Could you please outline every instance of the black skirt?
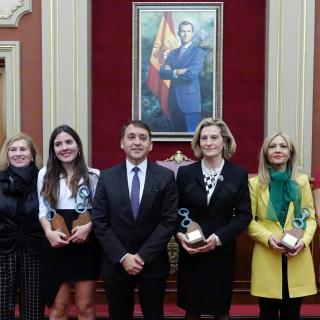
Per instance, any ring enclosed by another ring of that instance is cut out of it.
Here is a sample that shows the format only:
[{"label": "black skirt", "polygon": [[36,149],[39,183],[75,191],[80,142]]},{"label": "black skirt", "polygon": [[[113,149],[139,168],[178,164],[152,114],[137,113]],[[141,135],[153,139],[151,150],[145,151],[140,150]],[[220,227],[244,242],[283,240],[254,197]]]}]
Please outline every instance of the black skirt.
[{"label": "black skirt", "polygon": [[180,246],[179,262],[177,292],[177,304],[191,314],[221,315],[228,314],[231,306],[232,292],[234,273],[234,255],[217,255],[213,252],[193,255],[188,255]]},{"label": "black skirt", "polygon": [[[92,231],[87,242],[77,244],[71,243],[65,247],[57,248],[53,248],[47,239],[45,239],[42,250],[41,261],[41,291],[46,303],[49,307],[53,304],[57,293],[62,283],[74,281],[95,280],[99,278],[101,251],[97,240]],[[69,210],[57,210],[57,212],[63,216],[68,228],[71,232],[73,220],[77,219],[78,215],[74,210]]]}]

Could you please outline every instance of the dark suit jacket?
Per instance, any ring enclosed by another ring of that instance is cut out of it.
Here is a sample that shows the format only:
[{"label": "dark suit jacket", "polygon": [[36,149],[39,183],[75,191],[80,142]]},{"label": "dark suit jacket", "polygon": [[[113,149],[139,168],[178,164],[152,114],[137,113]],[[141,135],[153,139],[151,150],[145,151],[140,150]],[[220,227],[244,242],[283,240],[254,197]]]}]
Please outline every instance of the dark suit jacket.
[{"label": "dark suit jacket", "polygon": [[[207,205],[207,195],[203,178],[201,164],[201,160],[193,164],[179,168],[177,178],[180,206],[190,210],[190,218],[199,223],[206,238],[214,233],[219,237],[223,245],[208,254],[233,254],[235,247],[235,239],[237,235],[247,227],[252,218],[249,192],[248,185],[248,177],[246,171],[239,166],[226,161],[222,170],[223,181],[218,181],[210,201],[209,205]],[[180,231],[185,232],[185,230],[179,225]]]},{"label": "dark suit jacket", "polygon": [[124,278],[129,276],[119,262],[122,257],[127,253],[133,254],[138,253],[145,262],[141,275],[147,277],[159,277],[167,274],[169,270],[169,264],[167,250],[167,244],[176,227],[178,199],[173,172],[148,161],[145,184],[137,218],[133,217],[130,202],[125,161],[106,170],[101,173],[93,202],[92,217],[93,228],[102,248],[103,253],[102,266],[102,276],[114,278]]},{"label": "dark suit jacket", "polygon": [[[200,91],[199,76],[203,66],[204,58],[204,54],[202,49],[192,44],[186,49],[186,50],[180,58],[179,57],[181,48],[176,49],[169,53],[168,58],[160,69],[159,74],[161,79],[171,80],[169,91],[169,106],[173,100],[176,100],[178,106],[181,111],[187,113],[201,112],[201,98]],[[188,69],[185,74],[180,75],[176,78],[173,77],[173,69],[187,68]],[[171,70],[167,70],[166,66],[170,66]]]}]

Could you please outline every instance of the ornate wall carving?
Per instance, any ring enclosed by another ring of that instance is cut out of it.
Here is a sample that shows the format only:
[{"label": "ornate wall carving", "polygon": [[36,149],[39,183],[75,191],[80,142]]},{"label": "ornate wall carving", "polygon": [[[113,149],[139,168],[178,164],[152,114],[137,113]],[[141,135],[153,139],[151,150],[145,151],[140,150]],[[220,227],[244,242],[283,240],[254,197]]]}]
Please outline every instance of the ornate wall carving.
[{"label": "ornate wall carving", "polygon": [[20,19],[22,16],[32,11],[32,0],[1,0],[0,5],[0,27],[17,27]]}]

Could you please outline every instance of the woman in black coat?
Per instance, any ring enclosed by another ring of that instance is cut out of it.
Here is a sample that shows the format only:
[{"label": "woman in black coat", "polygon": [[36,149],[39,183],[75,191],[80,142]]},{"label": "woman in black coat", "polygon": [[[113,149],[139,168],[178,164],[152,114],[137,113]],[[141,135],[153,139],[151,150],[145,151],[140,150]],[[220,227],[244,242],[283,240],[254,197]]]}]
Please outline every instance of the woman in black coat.
[{"label": "woman in black coat", "polygon": [[222,120],[207,118],[201,121],[196,130],[192,142],[192,147],[195,153],[201,160],[190,165],[179,168],[177,179],[180,207],[189,210],[189,217],[200,225],[205,239],[201,245],[195,248],[186,234],[185,221],[185,216],[180,216],[179,231],[176,236],[180,244],[178,279],[178,305],[186,310],[186,319],[201,319],[201,314],[214,315],[216,319],[222,320],[229,319],[229,312],[231,303],[235,257],[235,244],[236,236],[246,228],[252,218],[251,211],[247,172],[240,167],[227,161],[235,151],[236,145],[233,137],[228,127]]},{"label": "woman in black coat", "polygon": [[15,311],[15,298],[19,292],[20,314],[20,320],[31,320],[43,319],[44,305],[41,300],[39,278],[40,255],[43,233],[38,217],[39,206],[37,192],[37,180],[39,160],[34,143],[29,136],[20,133],[5,141],[0,154],[0,187],[0,320],[13,320]]}]

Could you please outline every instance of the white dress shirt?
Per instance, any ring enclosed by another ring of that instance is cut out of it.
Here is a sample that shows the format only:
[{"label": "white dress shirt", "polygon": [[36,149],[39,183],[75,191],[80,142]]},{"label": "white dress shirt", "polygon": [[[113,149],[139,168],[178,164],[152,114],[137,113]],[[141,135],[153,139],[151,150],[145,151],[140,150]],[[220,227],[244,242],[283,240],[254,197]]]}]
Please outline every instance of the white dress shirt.
[{"label": "white dress shirt", "polygon": [[138,175],[140,183],[140,187],[139,202],[141,202],[141,200],[144,188],[146,176],[147,164],[147,158],[138,165],[135,165],[131,163],[128,159],[126,159],[127,179],[128,183],[129,195],[131,195],[132,182],[134,174],[134,171],[132,170],[134,167],[138,167],[139,168]]},{"label": "white dress shirt", "polygon": [[[72,197],[72,193],[68,186],[67,186],[65,178],[61,174],[60,179],[59,193],[56,205],[54,209],[74,209],[76,204],[76,198]],[[43,179],[45,175],[46,171],[46,167],[43,167],[39,172],[38,176],[37,185],[38,194],[39,200],[39,218],[45,217],[47,213],[48,209],[44,203],[44,200],[41,194],[43,183]],[[89,175],[90,179],[90,183],[94,194],[96,187],[98,180],[100,172],[98,169],[88,168]],[[81,184],[84,180],[80,179],[79,184]]]}]

